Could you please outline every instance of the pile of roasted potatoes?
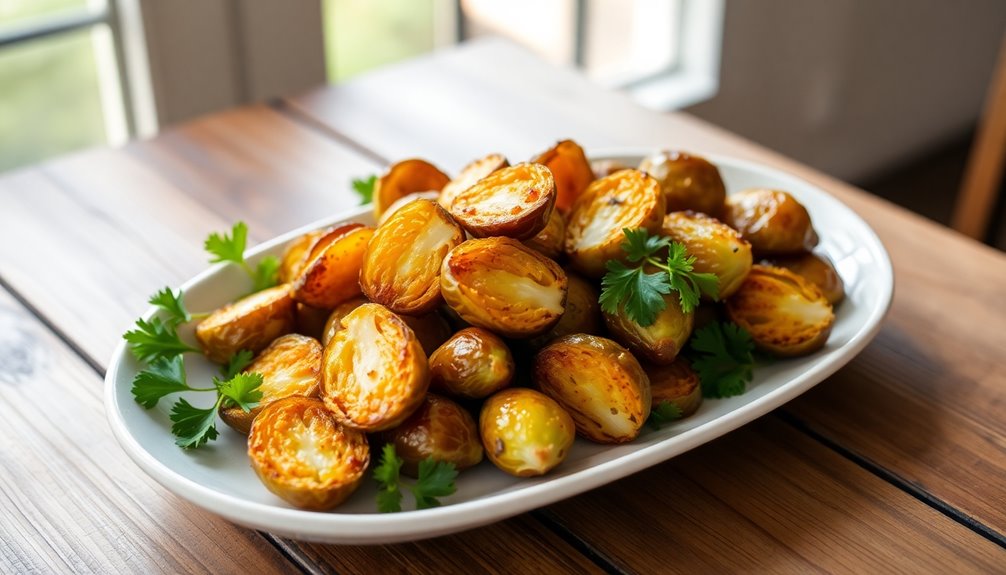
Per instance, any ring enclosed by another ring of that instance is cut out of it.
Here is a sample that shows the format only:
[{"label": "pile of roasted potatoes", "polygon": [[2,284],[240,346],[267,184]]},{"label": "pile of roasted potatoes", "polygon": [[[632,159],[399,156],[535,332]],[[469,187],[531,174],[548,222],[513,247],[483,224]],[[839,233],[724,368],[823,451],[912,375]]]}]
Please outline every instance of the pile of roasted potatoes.
[{"label": "pile of roasted potatoes", "polygon": [[[564,462],[577,435],[594,442],[617,444],[637,438],[656,400],[672,402],[687,417],[702,401],[699,378],[680,354],[697,324],[724,317],[749,331],[757,348],[781,357],[811,353],[824,345],[834,321],[833,306],[843,298],[843,283],[830,261],[811,252],[819,240],[806,209],[784,190],[750,189],[728,194],[715,164],[682,152],[657,152],[635,167],[607,163],[592,165],[578,145],[567,139],[529,162],[512,165],[498,153],[475,160],[453,179],[426,161],[412,158],[393,165],[376,182],[373,198],[377,227],[353,222],[306,234],[289,244],[281,261],[280,284],[219,309],[197,326],[197,338],[209,359],[221,362],[243,348],[257,354],[248,371],[263,374],[262,401],[251,413],[232,406],[219,414],[234,430],[247,435],[251,465],[269,489],[296,507],[331,510],[355,490],[367,470],[374,445],[392,443],[410,475],[426,457],[449,462],[461,470],[486,458],[504,472],[518,476],[540,476]],[[686,314],[672,291],[655,323],[644,328],[622,314],[602,313],[597,299],[607,260],[622,259],[623,228],[642,228],[686,245],[697,271],[716,274],[720,298]]]}]

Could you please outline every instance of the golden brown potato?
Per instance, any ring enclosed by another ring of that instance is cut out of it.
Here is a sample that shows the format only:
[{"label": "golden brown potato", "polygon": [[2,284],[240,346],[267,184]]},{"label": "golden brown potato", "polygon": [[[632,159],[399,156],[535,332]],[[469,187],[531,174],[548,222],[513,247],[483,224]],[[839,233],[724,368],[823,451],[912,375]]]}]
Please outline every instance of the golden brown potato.
[{"label": "golden brown potato", "polygon": [[497,170],[470,187],[456,194],[451,204],[450,213],[460,225],[474,237],[504,236],[524,240],[533,237],[545,228],[555,204],[555,185],[550,171],[542,165],[525,163]]},{"label": "golden brown potato", "polygon": [[420,159],[408,159],[392,165],[385,174],[378,179],[374,187],[373,199],[375,214],[375,218],[379,218],[393,203],[405,196],[419,192],[434,191],[438,192],[450,181],[449,177],[430,163]]},{"label": "golden brown potato", "polygon": [[340,425],[326,407],[318,399],[293,396],[276,401],[265,408],[254,421],[248,438],[248,454],[252,467],[263,483],[271,492],[298,508],[317,511],[326,511],[336,507],[352,494],[361,482],[369,462],[369,449],[366,434]]},{"label": "golden brown potato", "polygon": [[370,301],[362,296],[357,296],[341,303],[331,310],[324,327],[321,341],[323,345],[327,346],[334,336],[336,332],[342,328],[341,322],[343,318],[358,307]]},{"label": "golden brown potato", "polygon": [[761,263],[787,269],[799,275],[819,288],[832,306],[838,305],[844,298],[844,284],[836,269],[827,256],[810,253],[800,254],[801,255],[780,256]]},{"label": "golden brown potato", "polygon": [[537,391],[523,388],[502,390],[489,398],[483,405],[480,415],[480,429],[482,441],[486,454],[492,463],[505,472],[518,477],[526,477],[543,475],[561,463],[568,455],[575,438],[575,428],[573,419],[556,401]]},{"label": "golden brown potato", "polygon": [[830,334],[835,318],[832,307],[817,287],[789,270],[770,266],[755,265],[739,290],[726,303],[727,314],[732,321],[749,332],[756,346],[760,349],[779,356],[789,357],[809,354],[822,347]]},{"label": "golden brown potato", "polygon": [[246,412],[239,406],[220,407],[219,414],[224,422],[240,433],[248,434],[253,421],[266,406],[277,400],[295,395],[307,397],[316,397],[319,391],[322,350],[321,344],[313,338],[297,334],[288,334],[275,339],[246,369],[244,373],[260,373],[263,379],[260,389],[262,396],[258,406]]},{"label": "golden brown potato", "polygon": [[723,221],[741,233],[742,237],[750,243],[755,254],[761,256],[788,254],[810,251],[818,242],[818,237],[813,227],[809,214],[803,205],[784,191],[765,189],[749,189],[732,195],[727,198]]},{"label": "golden brown potato", "polygon": [[430,356],[429,361],[431,376],[431,389],[451,396],[472,399],[482,399],[509,385],[514,375],[515,363],[510,350],[502,339],[487,330],[476,327],[470,327],[462,330],[453,335]]},{"label": "golden brown potato", "polygon": [[317,240],[311,248],[307,261],[294,281],[292,295],[294,300],[316,308],[331,309],[339,303],[360,294],[359,276],[363,258],[370,240],[374,233],[374,229],[357,223],[351,223],[336,227]]},{"label": "golden brown potato", "polygon": [[593,182],[575,203],[567,221],[565,248],[574,269],[591,278],[599,278],[604,275],[606,261],[613,259],[624,259],[625,254],[620,247],[624,238],[622,228],[644,228],[654,234],[660,230],[665,213],[664,198],[656,181],[651,177],[637,170],[624,170]]},{"label": "golden brown potato", "polygon": [[342,319],[342,327],[325,348],[322,367],[322,399],[338,420],[345,425],[369,432],[386,430],[398,425],[415,410],[422,401],[428,387],[429,375],[426,356],[415,334],[401,318],[381,305],[366,303],[356,308]]},{"label": "golden brown potato", "polygon": [[599,292],[590,282],[571,272],[567,271],[567,297],[564,311],[557,324],[547,332],[529,340],[530,345],[535,348],[543,347],[552,340],[564,336],[579,333],[598,335],[602,332],[603,320],[598,300]]},{"label": "golden brown potato", "polygon": [[569,210],[574,203],[595,178],[592,168],[581,147],[571,140],[563,140],[537,157],[533,161],[548,167],[553,175],[557,191],[556,207],[563,211]]},{"label": "golden brown potato", "polygon": [[301,303],[297,303],[295,308],[296,322],[296,333],[320,340],[323,334],[326,321],[330,314],[330,310],[326,309],[312,307]]},{"label": "golden brown potato", "polygon": [[673,362],[691,335],[694,325],[694,312],[684,313],[681,306],[678,292],[673,292],[663,296],[666,307],[657,316],[653,324],[646,326],[641,326],[626,315],[622,307],[618,314],[603,313],[605,322],[613,338],[637,354],[654,363],[665,364]]},{"label": "golden brown potato", "polygon": [[742,238],[737,231],[709,216],[697,212],[685,211],[668,213],[664,220],[662,233],[673,241],[682,243],[690,255],[694,256],[693,271],[700,273],[712,273],[718,277],[718,299],[725,299],[737,291],[753,264],[753,258],[750,244]]},{"label": "golden brown potato", "polygon": [[509,166],[507,159],[503,155],[494,153],[474,161],[465,166],[460,173],[441,190],[439,196],[439,202],[448,212],[456,196],[489,175],[496,171]]},{"label": "golden brown potato", "polygon": [[196,338],[209,360],[221,364],[225,363],[240,350],[248,350],[254,353],[260,352],[279,336],[292,332],[295,327],[295,315],[294,302],[290,296],[290,284],[283,284],[253,294],[218,309],[197,325],[195,333]]},{"label": "golden brown potato", "polygon": [[[421,316],[411,316],[399,314],[400,318],[411,328],[420,342],[427,357],[450,337],[452,333],[451,327],[446,320],[437,310]],[[369,300],[361,296],[345,301],[334,308],[329,315],[322,332],[322,342],[325,346],[342,327],[341,320],[352,311]]]},{"label": "golden brown potato", "polygon": [[432,311],[441,303],[440,284],[441,263],[448,252],[463,241],[464,233],[447,212],[432,200],[417,200],[401,208],[378,229],[368,247],[364,258],[359,280],[363,293],[372,301],[386,306],[394,312],[412,315],[421,315]]},{"label": "golden brown potato", "polygon": [[662,151],[645,158],[638,168],[652,176],[659,182],[665,197],[667,212],[692,210],[717,217],[722,213],[726,196],[725,185],[715,165],[700,157],[677,151]]},{"label": "golden brown potato", "polygon": [[557,259],[563,254],[563,250],[566,226],[564,218],[559,210],[553,210],[545,227],[533,237],[524,241],[524,244],[533,249],[552,259]]},{"label": "golden brown potato", "polygon": [[644,370],[649,378],[651,386],[652,406],[656,406],[663,402],[667,402],[678,408],[682,418],[693,414],[699,407],[703,399],[700,381],[698,376],[684,357],[679,357],[673,363],[666,365],[644,364]]},{"label": "golden brown potato", "polygon": [[475,326],[486,328],[506,337],[523,338],[539,334],[554,326],[564,311],[567,287],[567,279],[564,271],[552,260],[510,238],[496,237],[492,238],[468,240],[452,250],[443,261],[441,276],[441,291],[446,302],[465,321]]},{"label": "golden brown potato", "polygon": [[428,191],[424,192],[417,192],[400,198],[390,205],[381,215],[378,219],[378,225],[382,224],[399,209],[411,202],[420,199],[424,199],[436,201],[440,197],[440,192],[435,192]]},{"label": "golden brown potato", "polygon": [[326,230],[317,230],[307,233],[292,241],[286,248],[281,259],[281,265],[278,271],[278,282],[285,283],[291,282],[295,279],[306,264],[311,248],[318,239],[325,235]]},{"label": "golden brown potato", "polygon": [[416,411],[399,426],[380,434],[383,441],[394,445],[396,453],[403,461],[401,469],[405,474],[414,477],[418,476],[419,463],[428,458],[441,462],[452,463],[459,471],[479,464],[483,456],[483,448],[475,421],[467,410],[449,399],[431,393],[427,395],[424,401]]},{"label": "golden brown potato", "polygon": [[534,358],[533,375],[535,384],[542,392],[556,400],[573,418],[578,433],[585,438],[600,443],[622,443],[635,439],[649,415],[651,404],[650,382],[636,358],[626,349],[609,339],[583,334],[574,334],[554,341],[539,352]]}]

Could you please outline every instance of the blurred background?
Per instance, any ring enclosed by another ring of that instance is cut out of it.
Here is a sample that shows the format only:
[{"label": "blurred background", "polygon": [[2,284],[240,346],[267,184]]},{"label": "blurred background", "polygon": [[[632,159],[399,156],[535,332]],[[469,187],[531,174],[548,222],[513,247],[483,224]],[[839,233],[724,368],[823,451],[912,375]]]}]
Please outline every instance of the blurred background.
[{"label": "blurred background", "polygon": [[[988,96],[1006,26],[1006,3],[1001,0],[839,0],[799,2],[788,0],[135,0],[0,0],[0,172],[86,147],[121,144],[196,116],[242,104],[301,92],[325,82],[338,83],[383,66],[485,35],[506,36],[557,65],[576,67],[597,84],[625,92],[644,106],[660,110],[682,109],[944,223],[948,224]],[[1006,231],[999,205],[983,239],[1006,248]]]}]

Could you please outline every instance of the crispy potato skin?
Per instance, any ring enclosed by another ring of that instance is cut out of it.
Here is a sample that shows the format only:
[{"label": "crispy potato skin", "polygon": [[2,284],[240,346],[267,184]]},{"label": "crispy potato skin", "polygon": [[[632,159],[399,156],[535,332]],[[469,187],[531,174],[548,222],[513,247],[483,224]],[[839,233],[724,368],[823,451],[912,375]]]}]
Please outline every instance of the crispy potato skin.
[{"label": "crispy potato skin", "polygon": [[442,207],[449,211],[454,200],[458,195],[491,174],[510,165],[507,159],[502,154],[494,153],[473,161],[464,167],[460,173],[446,185],[440,192],[438,200]]},{"label": "crispy potato skin", "polygon": [[342,319],[342,326],[325,348],[322,366],[322,398],[326,406],[343,425],[369,432],[386,430],[398,425],[420,405],[428,388],[429,376],[427,358],[415,334],[400,317],[379,304],[367,303],[356,308]]},{"label": "crispy potato skin", "polygon": [[441,263],[448,252],[464,241],[464,232],[444,209],[432,200],[416,200],[401,208],[378,229],[367,248],[359,278],[363,293],[373,302],[382,304],[398,314],[421,315],[432,311],[441,303],[440,286]]},{"label": "crispy potato skin", "polygon": [[644,228],[653,234],[660,231],[665,213],[665,199],[656,180],[637,170],[623,170],[593,182],[576,201],[568,218],[565,241],[565,250],[574,269],[591,278],[599,278],[604,275],[606,261],[613,259],[624,259],[625,253],[620,249],[624,237],[622,228]]},{"label": "crispy potato skin", "polygon": [[370,240],[374,233],[374,229],[360,224],[350,223],[332,229],[313,244],[305,264],[294,281],[292,295],[295,301],[318,308],[331,309],[339,303],[360,294],[359,276],[363,258]]},{"label": "crispy potato skin", "polygon": [[703,398],[700,381],[698,376],[684,357],[680,357],[668,365],[644,364],[644,370],[650,378],[652,402],[654,407],[665,401],[676,406],[680,411],[682,418],[693,414],[701,404]]},{"label": "crispy potato skin", "polygon": [[552,173],[545,166],[524,163],[498,170],[480,180],[470,187],[456,194],[451,204],[450,213],[459,224],[474,237],[505,236],[523,240],[532,238],[546,227],[555,204],[556,193]]},{"label": "crispy potato skin", "polygon": [[781,357],[789,357],[809,354],[821,348],[825,343],[831,331],[835,318],[832,307],[817,287],[789,270],[771,266],[755,265],[739,290],[726,303],[726,311],[732,321],[749,332],[758,348]]},{"label": "crispy potato skin", "polygon": [[603,320],[598,299],[600,294],[593,284],[572,272],[567,271],[567,297],[564,311],[557,324],[547,332],[529,340],[530,345],[534,348],[540,348],[557,338],[578,333],[600,335],[603,328]]},{"label": "crispy potato skin", "polygon": [[662,151],[645,158],[638,168],[652,176],[659,182],[665,197],[667,212],[691,210],[717,217],[722,213],[726,196],[725,186],[717,167],[703,158],[678,151]]},{"label": "crispy potato skin", "polygon": [[793,254],[811,250],[818,243],[819,239],[813,227],[809,214],[803,205],[786,192],[778,190],[762,189],[755,188],[742,191],[727,198],[723,221],[741,233],[742,237],[750,243],[756,256],[763,256]]},{"label": "crispy potato skin", "polygon": [[287,246],[281,259],[281,265],[278,271],[278,279],[280,283],[286,283],[291,282],[298,276],[300,272],[307,263],[308,255],[314,243],[326,233],[324,230],[316,230],[307,233],[294,240]]},{"label": "crispy potato skin", "polygon": [[675,291],[663,296],[666,306],[658,315],[653,324],[644,327],[629,318],[621,308],[617,314],[603,313],[606,326],[614,339],[645,359],[658,364],[668,364],[674,361],[692,333],[694,326],[694,312],[685,314],[681,307],[679,297]]},{"label": "crispy potato skin", "polygon": [[719,280],[719,299],[724,299],[735,293],[753,265],[752,246],[734,229],[709,216],[697,212],[686,211],[668,213],[664,219],[662,234],[684,245],[689,254],[695,257],[693,268],[696,273],[714,273]]},{"label": "crispy potato skin", "polygon": [[568,455],[575,438],[575,427],[573,419],[556,401],[541,393],[531,389],[515,388],[501,391],[487,399],[481,410],[479,421],[482,441],[486,455],[493,464],[506,473],[520,477],[526,477],[543,475],[561,463]]},{"label": "crispy potato skin", "polygon": [[775,257],[762,263],[787,269],[797,274],[818,287],[830,303],[835,306],[843,300],[845,295],[843,281],[832,263],[826,256],[810,253],[796,255]]},{"label": "crispy potato skin", "polygon": [[379,220],[384,211],[402,197],[415,193],[429,191],[439,192],[450,180],[448,176],[430,163],[420,159],[407,159],[394,164],[376,181],[373,197],[375,219]]},{"label": "crispy potato skin", "polygon": [[431,378],[431,389],[451,396],[472,399],[482,399],[508,386],[514,377],[515,363],[511,352],[503,340],[488,330],[476,327],[471,327],[459,331],[433,352],[429,359]]},{"label": "crispy potato skin", "polygon": [[558,322],[564,310],[567,288],[566,274],[558,264],[515,240],[503,237],[468,240],[452,250],[443,261],[441,276],[441,291],[446,302],[461,318],[472,325],[485,328],[506,337],[525,338],[545,332]]},{"label": "crispy potato skin", "polygon": [[[411,316],[402,314],[398,315],[413,331],[420,342],[427,357],[452,335],[451,326],[437,310],[421,316]],[[342,327],[341,320],[352,311],[370,300],[368,300],[362,296],[345,301],[332,310],[325,324],[322,334],[322,342],[325,346]]]},{"label": "crispy potato skin", "polygon": [[361,482],[369,462],[369,447],[365,433],[340,425],[321,401],[311,398],[292,396],[274,402],[264,409],[255,420],[250,431],[248,443],[248,454],[252,467],[263,483],[271,492],[298,508],[319,511],[326,511],[336,507],[352,494]]},{"label": "crispy potato skin", "polygon": [[564,218],[559,210],[553,210],[545,227],[533,237],[524,241],[525,245],[554,260],[558,259],[562,256],[564,243],[566,226]]},{"label": "crispy potato skin", "polygon": [[322,345],[313,338],[297,334],[288,334],[275,339],[246,369],[244,373],[260,373],[263,377],[263,382],[260,388],[263,394],[258,406],[246,412],[238,406],[222,407],[219,411],[220,418],[228,425],[240,433],[248,434],[253,421],[266,406],[280,399],[295,395],[307,397],[317,397],[320,386],[320,373],[322,354]]},{"label": "crispy potato skin", "polygon": [[419,199],[438,200],[441,192],[424,191],[426,192],[418,192],[401,197],[393,203],[383,212],[378,220],[378,225],[382,224],[396,212],[397,210],[411,202]]},{"label": "crispy potato skin", "polygon": [[398,427],[381,433],[384,442],[394,444],[397,455],[403,460],[402,471],[412,477],[418,476],[419,463],[428,458],[438,461],[453,463],[458,470],[466,469],[480,463],[484,454],[476,423],[468,411],[450,399],[430,393],[418,409]]},{"label": "crispy potato skin", "polygon": [[578,198],[595,178],[593,170],[582,148],[572,140],[563,140],[537,157],[533,161],[549,168],[554,178],[557,191],[556,207],[564,212],[569,210]]},{"label": "crispy potato skin", "polygon": [[539,352],[534,358],[533,377],[535,384],[542,392],[556,400],[573,418],[578,434],[597,443],[624,443],[636,438],[649,415],[651,407],[651,393],[649,379],[636,358],[626,349],[609,339],[583,334],[574,334],[554,341]]},{"label": "crispy potato skin", "polygon": [[257,353],[263,350],[276,338],[291,332],[295,329],[295,313],[294,302],[290,295],[290,284],[283,284],[253,294],[220,308],[197,325],[195,334],[197,340],[210,361],[224,364],[237,352],[245,349]]}]

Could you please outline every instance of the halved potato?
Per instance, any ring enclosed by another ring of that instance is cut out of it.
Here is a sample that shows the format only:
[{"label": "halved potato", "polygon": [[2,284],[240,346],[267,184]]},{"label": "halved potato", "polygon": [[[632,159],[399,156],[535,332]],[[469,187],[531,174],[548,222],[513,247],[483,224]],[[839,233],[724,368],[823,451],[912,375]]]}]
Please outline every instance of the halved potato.
[{"label": "halved potato", "polygon": [[[452,330],[450,325],[438,311],[434,311],[420,316],[398,315],[413,331],[420,342],[427,357],[451,336]],[[370,300],[368,300],[362,296],[345,301],[332,310],[324,326],[322,337],[322,342],[325,346],[342,327],[341,320],[352,311]]]},{"label": "halved potato", "polygon": [[431,375],[431,389],[451,396],[469,399],[482,399],[509,385],[514,376],[515,364],[511,351],[503,340],[488,330],[476,327],[471,327],[459,331],[433,352],[429,359],[429,364]]},{"label": "halved potato", "polygon": [[602,316],[598,300],[600,294],[594,285],[574,273],[567,271],[567,297],[564,311],[558,322],[547,332],[528,340],[530,345],[534,348],[540,348],[557,338],[578,333],[597,335],[601,334],[603,327]]},{"label": "halved potato", "polygon": [[473,161],[464,167],[460,173],[446,185],[442,189],[439,194],[439,204],[449,211],[456,196],[489,175],[498,170],[509,166],[507,159],[501,154],[494,153]]},{"label": "halved potato", "polygon": [[393,203],[405,196],[419,192],[434,191],[438,192],[451,180],[448,176],[430,163],[420,159],[408,159],[393,164],[384,175],[379,178],[375,184],[373,198],[375,217],[379,218]]},{"label": "halved potato", "polygon": [[326,321],[330,314],[330,310],[326,309],[312,307],[301,303],[297,303],[295,308],[296,322],[296,333],[314,338],[320,340],[323,334]]},{"label": "halved potato", "polygon": [[321,341],[323,345],[327,346],[330,341],[334,338],[336,332],[342,329],[342,319],[358,307],[370,301],[361,295],[344,301],[331,310],[324,327]]},{"label": "halved potato", "polygon": [[575,334],[555,340],[535,356],[533,370],[534,383],[542,392],[556,400],[572,417],[581,436],[599,443],[623,443],[634,439],[647,419],[651,408],[651,393],[649,380],[636,358],[626,349],[609,339],[583,334]]},{"label": "halved potato", "polygon": [[737,290],[748,273],[753,263],[751,245],[734,229],[707,215],[689,211],[668,213],[664,219],[662,233],[673,241],[680,242],[686,247],[688,254],[694,256],[693,271],[700,273],[712,273],[718,277],[718,299],[725,299]]},{"label": "halved potato", "polygon": [[654,363],[665,364],[673,362],[691,335],[694,325],[694,312],[684,313],[680,304],[678,292],[672,292],[663,296],[666,308],[659,312],[653,324],[646,326],[641,326],[626,315],[623,306],[617,314],[603,313],[605,323],[613,338],[630,349],[634,353]]},{"label": "halved potato", "polygon": [[564,218],[559,210],[553,210],[545,227],[533,237],[524,241],[524,244],[533,249],[552,259],[558,259],[563,253],[566,223]]},{"label": "halved potato", "polygon": [[523,388],[515,388],[501,391],[487,399],[482,407],[479,420],[481,438],[487,456],[493,464],[506,473],[520,477],[526,477],[543,475],[561,463],[568,455],[574,441],[576,431],[573,419],[555,400],[535,390]]},{"label": "halved potato", "polygon": [[377,229],[366,251],[359,279],[363,293],[372,301],[386,306],[397,313],[420,315],[434,310],[441,303],[440,282],[441,264],[446,254],[464,240],[464,233],[447,212],[432,200],[416,200],[403,207]]},{"label": "halved potato", "polygon": [[722,213],[726,196],[726,189],[717,167],[703,158],[678,151],[662,151],[645,158],[640,164],[639,169],[651,175],[659,182],[665,197],[667,212],[691,210],[717,217]]},{"label": "halved potato", "polygon": [[766,189],[749,189],[732,195],[727,198],[723,221],[741,233],[742,237],[750,243],[755,254],[760,256],[790,254],[809,251],[818,243],[819,239],[813,227],[809,214],[803,205],[785,191]]},{"label": "halved potato", "polygon": [[684,357],[679,357],[673,363],[666,365],[644,364],[644,370],[650,379],[652,403],[654,407],[663,402],[667,402],[677,407],[682,417],[686,417],[694,413],[700,405],[703,399],[700,380],[698,376]]},{"label": "halved potato", "polygon": [[741,287],[726,303],[727,314],[732,321],[749,332],[757,348],[776,355],[786,357],[806,355],[822,347],[830,334],[835,318],[831,304],[816,286],[789,270],[771,266],[755,265]]},{"label": "halved potato", "polygon": [[397,426],[416,409],[423,399],[429,385],[429,374],[426,356],[415,334],[401,318],[381,305],[366,303],[356,308],[342,319],[342,327],[325,348],[322,367],[323,383],[321,395],[326,405],[340,422],[351,427],[369,432],[380,431]]},{"label": "halved potato", "polygon": [[359,276],[363,258],[370,240],[374,233],[374,228],[355,223],[351,223],[336,227],[317,240],[311,248],[307,261],[293,283],[292,297],[297,301],[314,307],[331,309],[339,303],[360,294]]},{"label": "halved potato", "polygon": [[301,236],[290,243],[286,248],[281,259],[281,265],[278,271],[278,282],[283,283],[291,282],[298,276],[300,272],[306,264],[311,248],[318,239],[325,235],[326,230],[315,230]]},{"label": "halved potato", "polygon": [[468,411],[450,399],[430,393],[416,411],[399,426],[381,433],[380,437],[384,442],[393,444],[397,455],[402,459],[402,472],[413,477],[417,476],[420,462],[428,458],[441,462],[452,463],[459,471],[479,464],[484,454],[476,423]]},{"label": "halved potato", "polygon": [[369,463],[369,447],[365,433],[341,425],[318,399],[293,396],[276,401],[265,408],[254,421],[248,438],[248,454],[252,467],[263,483],[271,492],[298,508],[317,511],[326,511],[336,507],[352,494],[360,484]]},{"label": "halved potato", "polygon": [[382,213],[378,219],[378,225],[382,224],[399,209],[411,202],[419,199],[436,200],[440,197],[440,192],[429,191],[417,192],[400,198],[393,203]]},{"label": "halved potato", "polygon": [[225,363],[240,350],[248,350],[254,353],[260,352],[279,336],[292,332],[295,328],[295,315],[294,302],[290,295],[291,289],[289,284],[283,284],[249,295],[234,303],[225,305],[212,313],[197,325],[195,332],[196,338],[209,360],[221,364]]},{"label": "halved potato", "polygon": [[604,275],[606,261],[613,259],[623,260],[625,255],[621,248],[624,237],[622,228],[644,228],[653,233],[659,232],[665,213],[664,197],[656,180],[637,170],[624,170],[593,182],[575,203],[567,221],[565,249],[574,268],[590,278],[599,278]]},{"label": "halved potato", "polygon": [[811,253],[797,255],[776,257],[762,263],[787,269],[799,275],[819,288],[829,302],[834,306],[841,302],[844,298],[844,284],[833,264],[826,256]]},{"label": "halved potato", "polygon": [[219,409],[219,415],[224,422],[240,433],[248,434],[253,421],[265,407],[277,400],[295,395],[307,397],[315,397],[319,394],[322,353],[322,345],[313,338],[297,334],[287,334],[276,339],[245,369],[245,373],[258,373],[262,375],[263,381],[259,389],[263,394],[258,406],[247,412],[237,405]]},{"label": "halved potato", "polygon": [[594,179],[594,172],[581,147],[572,140],[563,140],[537,157],[533,161],[548,167],[553,175],[557,191],[556,207],[563,211],[568,210]]},{"label": "halved potato", "polygon": [[441,291],[446,302],[461,318],[472,325],[482,327],[508,337],[522,338],[540,334],[555,325],[563,313],[567,289],[567,279],[564,271],[552,260],[510,238],[496,237],[469,240],[450,251],[443,261],[441,276]]},{"label": "halved potato", "polygon": [[480,180],[475,184],[456,194],[450,206],[450,213],[460,225],[474,237],[506,236],[522,240],[531,238],[545,228],[555,204],[555,185],[551,172],[542,165],[524,163],[498,170]]}]

